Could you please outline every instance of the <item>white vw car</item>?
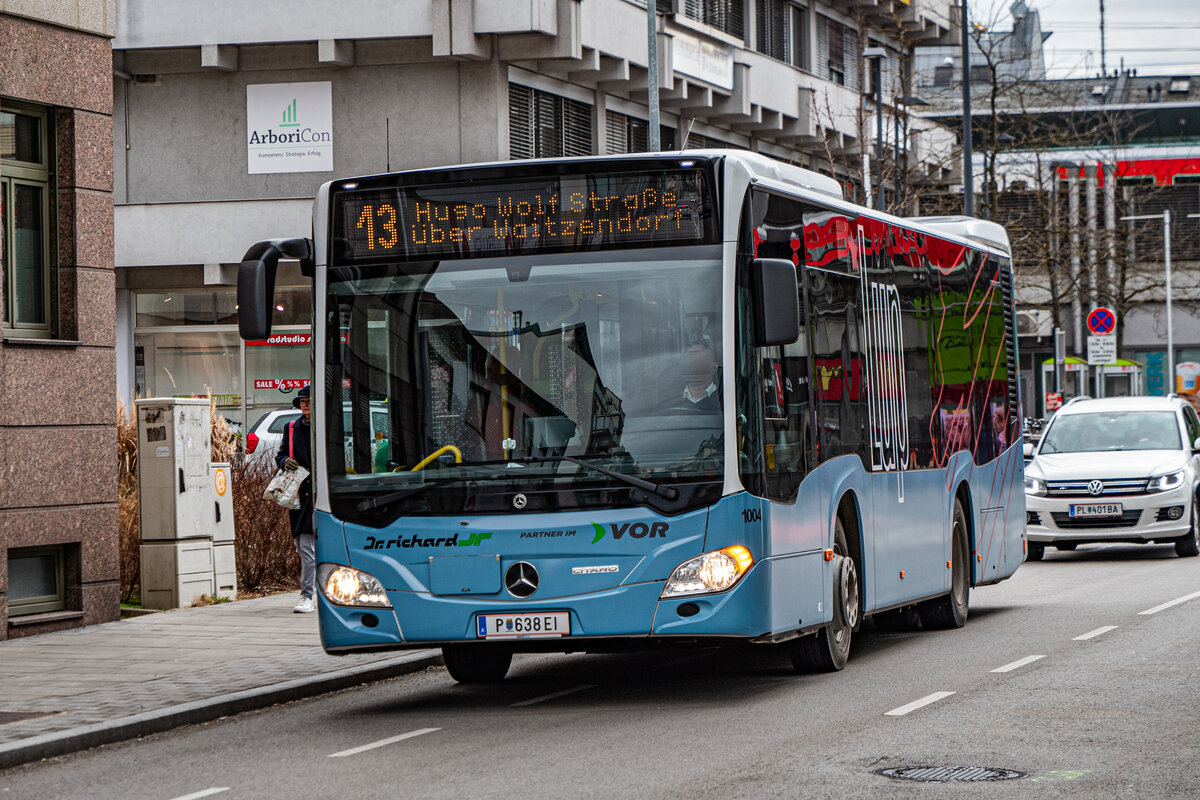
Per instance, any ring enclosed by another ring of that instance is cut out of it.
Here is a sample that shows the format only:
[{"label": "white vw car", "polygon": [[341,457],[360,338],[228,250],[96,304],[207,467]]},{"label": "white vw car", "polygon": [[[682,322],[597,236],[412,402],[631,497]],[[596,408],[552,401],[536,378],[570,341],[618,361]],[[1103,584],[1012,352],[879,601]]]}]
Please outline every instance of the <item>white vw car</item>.
[{"label": "white vw car", "polygon": [[1025,445],[1032,460],[1025,467],[1028,560],[1041,560],[1047,545],[1070,551],[1083,542],[1172,542],[1179,556],[1200,556],[1200,527],[1196,500],[1200,485],[1200,418],[1189,404],[1175,395],[1164,397],[1076,398],[1057,412],[1037,445]]}]

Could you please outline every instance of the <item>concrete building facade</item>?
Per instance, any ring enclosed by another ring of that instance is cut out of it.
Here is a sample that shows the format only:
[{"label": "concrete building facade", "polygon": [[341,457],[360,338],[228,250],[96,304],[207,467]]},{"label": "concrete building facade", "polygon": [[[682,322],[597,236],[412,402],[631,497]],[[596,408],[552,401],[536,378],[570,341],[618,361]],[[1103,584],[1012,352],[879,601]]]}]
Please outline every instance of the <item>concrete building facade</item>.
[{"label": "concrete building facade", "polygon": [[3,307],[0,349],[0,640],[119,618],[113,237],[111,39],[116,29],[114,0],[31,1],[19,2],[0,2],[0,281]]},{"label": "concrete building facade", "polygon": [[[270,342],[242,344],[236,335],[235,268],[247,246],[263,238],[309,234],[311,198],[320,184],[333,178],[440,165],[544,156],[620,153],[646,150],[649,49],[645,0],[415,0],[383,4],[354,0],[269,0],[252,4],[218,0],[200,6],[181,0],[123,0],[114,43],[118,388],[123,397],[214,394],[229,420],[245,425],[280,404],[308,374],[312,297],[298,270],[285,264],[278,282],[276,334]],[[903,29],[905,41],[943,37],[949,30],[949,2],[910,4],[905,0],[658,0],[656,24],[663,150],[727,145],[746,148],[858,183],[843,165],[860,161],[873,129],[863,97],[862,47],[886,48],[885,81],[899,74],[905,47],[887,31]],[[918,161],[926,134],[917,131],[905,144]]]}]

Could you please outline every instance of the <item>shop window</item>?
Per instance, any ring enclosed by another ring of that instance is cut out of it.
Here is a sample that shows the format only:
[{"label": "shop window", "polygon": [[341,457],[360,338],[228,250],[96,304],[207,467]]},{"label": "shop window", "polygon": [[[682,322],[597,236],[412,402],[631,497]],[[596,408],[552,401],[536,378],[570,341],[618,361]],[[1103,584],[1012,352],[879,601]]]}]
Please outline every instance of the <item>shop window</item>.
[{"label": "shop window", "polygon": [[593,155],[592,120],[592,107],[584,103],[517,84],[509,84],[510,140],[510,157],[514,159]]},{"label": "shop window", "polygon": [[58,547],[15,549],[8,551],[8,601],[10,617],[63,610],[66,606],[63,549]]},{"label": "shop window", "polygon": [[49,129],[52,117],[43,109],[0,102],[0,222],[3,226],[3,245],[0,249],[0,315],[4,327],[17,336],[37,337],[50,335],[50,292],[52,283],[50,199],[53,193],[53,173],[50,166]]}]

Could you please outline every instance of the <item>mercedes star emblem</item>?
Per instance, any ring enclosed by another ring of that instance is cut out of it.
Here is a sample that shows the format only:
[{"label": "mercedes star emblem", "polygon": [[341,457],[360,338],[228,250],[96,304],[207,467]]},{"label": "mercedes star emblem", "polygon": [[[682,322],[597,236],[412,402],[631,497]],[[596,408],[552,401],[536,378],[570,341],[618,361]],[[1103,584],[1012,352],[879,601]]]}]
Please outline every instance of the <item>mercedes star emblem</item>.
[{"label": "mercedes star emblem", "polygon": [[519,493],[513,497],[513,506],[517,509],[522,509],[526,506],[528,501],[526,495]]},{"label": "mercedes star emblem", "polygon": [[516,598],[526,598],[532,595],[538,588],[539,578],[538,572],[532,564],[523,561],[516,563],[509,567],[505,574],[505,585],[508,592]]}]

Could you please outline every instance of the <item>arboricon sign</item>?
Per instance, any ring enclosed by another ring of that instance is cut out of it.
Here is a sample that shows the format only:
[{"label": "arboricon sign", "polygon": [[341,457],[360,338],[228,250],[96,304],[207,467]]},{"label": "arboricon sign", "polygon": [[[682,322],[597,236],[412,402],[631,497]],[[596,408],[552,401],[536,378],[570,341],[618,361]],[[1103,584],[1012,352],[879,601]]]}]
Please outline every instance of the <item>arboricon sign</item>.
[{"label": "arboricon sign", "polygon": [[332,171],[333,165],[331,82],[312,82],[247,85],[247,140],[248,172],[252,174]]}]

